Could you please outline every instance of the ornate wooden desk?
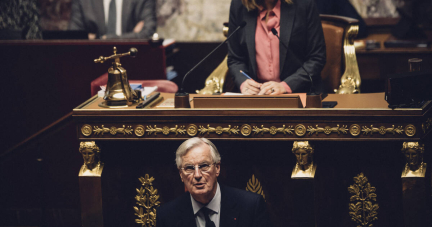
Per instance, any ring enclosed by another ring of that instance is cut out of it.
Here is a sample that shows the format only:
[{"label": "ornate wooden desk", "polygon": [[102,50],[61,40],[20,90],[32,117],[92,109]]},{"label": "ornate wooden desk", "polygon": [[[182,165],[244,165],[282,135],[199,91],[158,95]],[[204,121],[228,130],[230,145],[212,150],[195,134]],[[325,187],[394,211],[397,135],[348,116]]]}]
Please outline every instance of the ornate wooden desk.
[{"label": "ornate wooden desk", "polygon": [[[196,136],[209,138],[216,144],[222,156],[220,183],[263,193],[265,197],[275,226],[352,226],[367,222],[377,226],[411,226],[412,219],[421,219],[431,211],[429,205],[419,206],[422,212],[415,216],[406,210],[405,185],[400,178],[405,163],[401,151],[403,142],[425,142],[425,161],[430,163],[430,132],[432,128],[432,102],[427,102],[422,108],[404,109],[389,109],[382,93],[348,95],[330,95],[323,101],[337,101],[338,105],[332,109],[184,109],[165,108],[137,109],[133,107],[118,109],[99,108],[97,104],[103,100],[94,97],[76,108],[73,113],[79,141],[96,141],[101,150],[101,159],[105,165],[98,189],[88,188],[93,184],[80,182],[83,219],[83,227],[89,224],[111,226],[139,226],[135,222],[134,206],[139,207],[136,202],[137,190],[142,186],[138,178],[147,174],[155,178],[152,186],[158,190],[162,204],[180,195],[184,190],[174,163],[175,151],[183,140]],[[296,160],[291,151],[294,141],[308,141],[315,146],[314,161],[318,167],[312,183],[290,178]],[[363,200],[363,206],[357,204],[352,194],[359,179],[376,189],[374,201]],[[431,200],[430,173],[424,178],[422,200]],[[101,198],[96,212],[94,203],[91,215],[87,209],[92,198]],[[354,215],[356,209],[362,211],[359,218]],[[174,98],[168,94],[163,94],[165,99]],[[302,190],[299,185],[310,188]],[[98,218],[90,220],[88,215]]]}]

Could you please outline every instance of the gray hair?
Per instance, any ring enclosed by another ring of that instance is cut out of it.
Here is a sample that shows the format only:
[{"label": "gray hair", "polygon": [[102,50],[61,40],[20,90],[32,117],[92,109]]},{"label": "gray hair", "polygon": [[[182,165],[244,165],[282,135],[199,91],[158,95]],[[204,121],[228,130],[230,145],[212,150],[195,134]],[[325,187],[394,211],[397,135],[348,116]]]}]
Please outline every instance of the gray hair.
[{"label": "gray hair", "polygon": [[209,146],[211,154],[212,160],[214,163],[218,163],[221,161],[221,157],[215,145],[209,140],[205,138],[193,137],[183,142],[179,147],[176,152],[176,157],[175,161],[178,169],[180,169],[182,164],[182,157],[186,155],[188,151],[194,148],[203,144],[207,144]]}]

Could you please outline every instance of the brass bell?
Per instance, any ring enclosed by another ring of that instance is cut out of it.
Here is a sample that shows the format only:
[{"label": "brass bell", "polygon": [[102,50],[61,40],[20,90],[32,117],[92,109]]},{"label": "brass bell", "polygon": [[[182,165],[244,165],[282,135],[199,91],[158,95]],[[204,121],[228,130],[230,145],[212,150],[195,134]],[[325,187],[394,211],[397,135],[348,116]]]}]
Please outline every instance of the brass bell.
[{"label": "brass bell", "polygon": [[102,56],[98,59],[94,59],[95,63],[104,63],[106,60],[113,59],[112,65],[108,70],[108,80],[105,91],[104,100],[99,106],[104,107],[112,108],[119,107],[125,107],[133,105],[137,103],[142,99],[140,90],[134,91],[131,87],[127,78],[127,74],[125,69],[121,66],[120,61],[120,57],[126,56],[130,56],[134,57],[138,52],[136,48],[131,48],[128,53],[118,54],[116,53],[117,51],[116,47],[113,48],[114,55],[107,57]]}]

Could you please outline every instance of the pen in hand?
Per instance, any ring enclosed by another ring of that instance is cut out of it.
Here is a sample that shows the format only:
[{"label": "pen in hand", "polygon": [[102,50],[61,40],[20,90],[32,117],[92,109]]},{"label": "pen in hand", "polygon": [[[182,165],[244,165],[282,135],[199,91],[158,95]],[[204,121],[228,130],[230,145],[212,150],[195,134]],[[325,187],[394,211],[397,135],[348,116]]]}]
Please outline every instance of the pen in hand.
[{"label": "pen in hand", "polygon": [[240,73],[241,73],[246,77],[249,79],[253,79],[251,77],[241,70],[240,69]]}]

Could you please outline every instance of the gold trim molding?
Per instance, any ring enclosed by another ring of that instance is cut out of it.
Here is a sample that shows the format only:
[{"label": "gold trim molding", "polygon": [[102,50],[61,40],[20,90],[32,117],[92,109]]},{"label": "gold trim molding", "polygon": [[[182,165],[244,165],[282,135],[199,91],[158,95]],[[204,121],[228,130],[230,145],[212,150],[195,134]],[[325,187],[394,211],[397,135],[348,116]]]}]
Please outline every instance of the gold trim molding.
[{"label": "gold trim molding", "polygon": [[[364,135],[369,135],[367,134],[373,135],[373,133],[379,133],[380,135],[384,135],[388,133],[391,134],[401,134],[405,131],[404,130],[402,126],[398,126],[396,129],[394,125],[393,124],[391,128],[387,128],[384,126],[378,127],[380,128],[373,127],[373,125],[371,125],[370,128],[366,126],[363,126],[361,131],[362,131]],[[414,129],[415,131],[415,127],[413,125]]]},{"label": "gold trim molding", "polygon": [[346,125],[342,125],[342,127],[338,126],[340,125],[338,123],[336,127],[325,126],[324,128],[320,127],[319,128],[317,124],[315,129],[313,126],[308,126],[307,132],[308,130],[309,135],[321,133],[328,135],[332,133],[336,133],[341,134],[339,133],[347,134],[347,132],[348,130]]},{"label": "gold trim molding", "polygon": [[155,124],[154,127],[154,128],[151,126],[147,126],[147,128],[146,130],[148,135],[152,135],[152,134],[156,135],[159,133],[161,133],[165,135],[170,135],[168,134],[173,133],[176,135],[181,134],[185,134],[186,131],[185,126],[181,126],[175,125],[175,127],[174,128],[170,128],[167,126],[163,126],[162,128],[158,128]]},{"label": "gold trim molding", "polygon": [[258,179],[256,178],[255,177],[253,173],[251,180],[250,178],[247,184],[246,191],[249,191],[263,196],[264,200],[265,199],[265,195],[261,185]]},{"label": "gold trim molding", "polygon": [[265,133],[269,133],[272,135],[274,135],[278,133],[288,134],[292,135],[294,130],[293,127],[294,126],[288,126],[282,125],[281,129],[274,126],[272,126],[268,128],[265,128],[262,124],[260,128],[256,126],[253,126],[253,130],[254,134],[259,134],[263,135]]},{"label": "gold trim molding", "polygon": [[206,134],[207,132],[207,136],[210,133],[215,133],[219,135],[223,133],[234,134],[238,134],[240,131],[239,126],[235,126],[231,127],[229,124],[227,128],[223,128],[222,126],[212,127],[211,128],[209,123],[206,127],[200,125],[198,130],[200,134]]},{"label": "gold trim molding", "polygon": [[[299,137],[323,134],[327,135],[336,134],[341,135],[346,134],[356,137],[361,134],[364,136],[370,136],[377,134],[384,136],[388,134],[399,135],[404,134],[409,137],[413,137],[416,133],[416,127],[412,124],[407,124],[405,127],[392,125],[391,127],[382,126],[378,127],[355,124],[348,125],[338,124],[335,126],[326,125],[320,127],[317,123],[315,126],[311,125],[306,126],[303,124],[291,125],[283,124],[280,126],[275,125],[265,126],[262,124],[244,124],[240,126],[230,125],[225,126],[219,125],[215,126],[211,126],[211,124],[201,125],[190,124],[186,126],[184,125],[167,126],[147,125],[146,126],[139,124],[132,128],[132,126],[124,126],[118,128],[114,126],[109,127],[101,126],[92,126],[88,124],[83,124],[80,129],[82,136],[89,137],[92,135],[100,135],[109,134],[113,136],[118,134],[129,135],[135,134],[138,138],[146,135],[155,135],[162,134],[166,136],[173,135],[187,135],[191,137],[198,135],[206,135],[215,134],[220,135],[224,134],[233,135],[241,135],[245,137],[269,134],[273,136],[278,134],[289,135],[295,135]],[[432,128],[432,118],[429,118],[426,122],[422,124],[423,133]]]},{"label": "gold trim molding", "polygon": [[95,135],[100,135],[98,134],[104,135],[104,133],[109,133],[114,136],[114,135],[119,134],[127,135],[131,135],[133,130],[131,125],[126,127],[124,124],[122,128],[118,128],[114,126],[113,126],[109,128],[104,127],[104,125],[102,125],[100,129],[98,126],[94,126],[94,130],[93,131]]},{"label": "gold trim molding", "polygon": [[358,176],[354,177],[355,184],[349,186],[347,191],[351,194],[350,201],[354,203],[349,203],[349,214],[352,220],[356,222],[358,227],[361,226],[373,226],[371,223],[379,218],[376,216],[378,215],[377,211],[379,208],[379,206],[376,202],[375,204],[371,201],[376,201],[377,196],[375,192],[376,188],[371,186],[366,176],[362,172]]},{"label": "gold trim molding", "polygon": [[[133,206],[135,213],[134,215],[139,218],[134,220],[137,224],[141,224],[142,227],[156,227],[156,208],[160,206],[160,201],[158,201],[159,197],[158,190],[153,188],[152,183],[155,179],[154,177],[149,177],[149,175],[145,173],[145,177],[140,177],[139,180],[142,185],[139,190],[138,187],[136,190],[138,194],[135,197],[136,203],[138,206]],[[145,213],[144,211],[145,208]]]}]

